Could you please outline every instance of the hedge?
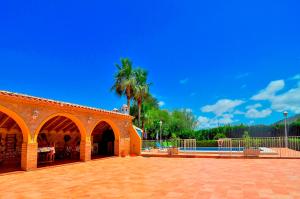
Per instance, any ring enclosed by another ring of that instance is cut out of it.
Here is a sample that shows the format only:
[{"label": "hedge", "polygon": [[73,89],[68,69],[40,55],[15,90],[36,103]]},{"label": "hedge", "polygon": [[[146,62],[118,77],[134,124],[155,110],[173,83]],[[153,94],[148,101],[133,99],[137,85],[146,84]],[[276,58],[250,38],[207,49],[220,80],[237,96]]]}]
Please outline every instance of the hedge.
[{"label": "hedge", "polygon": [[198,147],[218,147],[218,143],[217,140],[202,140],[200,141],[196,141],[197,148]]}]

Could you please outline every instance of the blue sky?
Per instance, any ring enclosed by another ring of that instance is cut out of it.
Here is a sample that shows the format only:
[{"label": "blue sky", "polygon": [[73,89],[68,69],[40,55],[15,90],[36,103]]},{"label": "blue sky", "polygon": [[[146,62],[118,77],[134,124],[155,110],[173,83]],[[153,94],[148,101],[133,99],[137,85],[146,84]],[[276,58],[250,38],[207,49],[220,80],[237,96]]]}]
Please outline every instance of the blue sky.
[{"label": "blue sky", "polygon": [[0,64],[1,70],[0,89],[60,100],[108,109],[121,106],[126,101],[115,96],[110,90],[115,70],[114,64],[118,62],[120,57],[130,57],[136,66],[145,67],[149,72],[149,77],[154,86],[150,89],[161,103],[162,107],[170,110],[185,108],[192,110],[199,118],[201,128],[212,127],[219,124],[234,123],[258,124],[262,123],[269,124],[282,118],[281,110],[288,110],[291,114],[300,113],[300,12],[300,4],[296,1],[199,1],[154,0],[150,1],[127,1],[63,1],[14,1],[0,2]]}]

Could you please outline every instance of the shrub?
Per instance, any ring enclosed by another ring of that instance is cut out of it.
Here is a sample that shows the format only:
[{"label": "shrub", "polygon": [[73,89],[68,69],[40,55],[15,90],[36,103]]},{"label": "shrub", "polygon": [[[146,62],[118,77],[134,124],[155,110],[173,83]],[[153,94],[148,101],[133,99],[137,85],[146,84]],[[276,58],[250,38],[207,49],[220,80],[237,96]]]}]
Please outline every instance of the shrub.
[{"label": "shrub", "polygon": [[197,141],[196,143],[197,147],[218,147],[218,143],[217,140],[200,140],[202,141]]},{"label": "shrub", "polygon": [[217,140],[221,138],[226,138],[226,135],[223,133],[218,133],[214,136],[214,140]]}]

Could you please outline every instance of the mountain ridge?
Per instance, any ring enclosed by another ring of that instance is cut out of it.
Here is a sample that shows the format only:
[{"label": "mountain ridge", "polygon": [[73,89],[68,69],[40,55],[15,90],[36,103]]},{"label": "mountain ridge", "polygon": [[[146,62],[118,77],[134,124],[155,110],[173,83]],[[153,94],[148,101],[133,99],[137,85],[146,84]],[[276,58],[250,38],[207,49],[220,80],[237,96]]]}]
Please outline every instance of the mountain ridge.
[{"label": "mountain ridge", "polygon": [[[300,121],[300,114],[297,114],[293,116],[287,118],[287,123],[290,124],[298,120]],[[274,123],[273,125],[277,125],[284,124],[284,119],[283,119],[281,120],[280,120]]]}]

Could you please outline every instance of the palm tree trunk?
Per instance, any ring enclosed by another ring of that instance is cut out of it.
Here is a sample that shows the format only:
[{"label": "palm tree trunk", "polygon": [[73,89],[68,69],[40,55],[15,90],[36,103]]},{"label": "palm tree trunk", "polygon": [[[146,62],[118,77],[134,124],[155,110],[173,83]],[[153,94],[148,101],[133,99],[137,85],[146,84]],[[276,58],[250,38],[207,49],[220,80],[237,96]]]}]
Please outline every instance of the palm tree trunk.
[{"label": "palm tree trunk", "polygon": [[131,100],[130,96],[127,96],[127,103],[129,114],[130,116],[130,98]]},{"label": "palm tree trunk", "polygon": [[131,96],[130,87],[127,87],[126,90],[127,103],[129,114],[130,116],[130,104]]},{"label": "palm tree trunk", "polygon": [[144,117],[142,121],[142,129],[145,134],[145,122],[146,118]]},{"label": "palm tree trunk", "polygon": [[141,112],[141,104],[142,106],[141,100],[138,100],[138,125],[140,128],[140,124]]}]

